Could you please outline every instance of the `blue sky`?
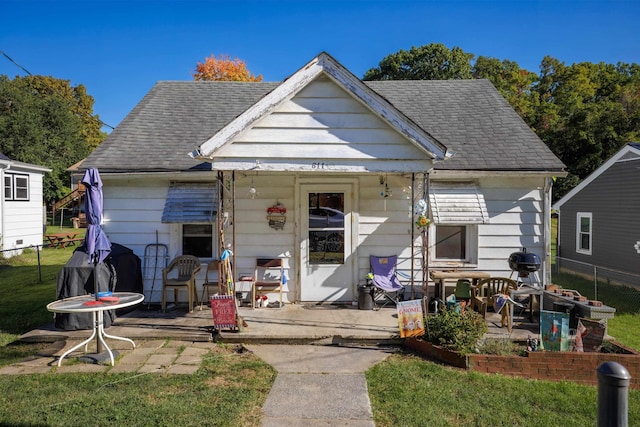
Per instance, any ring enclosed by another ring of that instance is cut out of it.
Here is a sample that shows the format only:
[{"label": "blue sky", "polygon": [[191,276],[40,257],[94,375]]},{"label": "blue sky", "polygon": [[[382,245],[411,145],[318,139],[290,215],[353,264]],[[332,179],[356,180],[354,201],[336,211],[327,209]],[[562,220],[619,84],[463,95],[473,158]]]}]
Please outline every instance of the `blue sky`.
[{"label": "blue sky", "polygon": [[[579,62],[640,63],[640,1],[527,1],[396,1],[334,0],[314,1],[210,1],[128,0],[124,1],[2,0],[0,8],[0,50],[33,74],[49,75],[71,81],[72,85],[83,84],[95,99],[94,110],[107,125],[116,126],[158,80],[190,80],[196,64],[211,55],[227,54],[244,60],[251,72],[263,75],[265,81],[280,81],[293,73],[321,51],[326,51],[359,77],[388,54],[431,43],[442,43],[450,48],[457,46],[470,53],[515,61],[522,67],[538,73],[542,57],[550,55],[568,64]],[[12,78],[26,73],[0,55],[0,73]]]}]

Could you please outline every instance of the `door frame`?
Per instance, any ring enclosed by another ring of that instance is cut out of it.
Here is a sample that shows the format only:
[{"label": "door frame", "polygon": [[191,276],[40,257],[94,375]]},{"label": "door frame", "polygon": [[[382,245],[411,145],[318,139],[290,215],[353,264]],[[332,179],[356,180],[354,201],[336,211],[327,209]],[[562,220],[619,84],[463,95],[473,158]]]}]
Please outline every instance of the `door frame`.
[{"label": "door frame", "polygon": [[[295,238],[295,253],[297,261],[296,294],[296,302],[302,302],[302,270],[307,267],[303,263],[302,249],[304,241],[307,237],[303,235],[303,219],[303,213],[305,209],[302,204],[308,202],[303,197],[303,187],[308,186],[328,187],[336,185],[341,185],[350,187],[350,194],[345,193],[345,199],[350,196],[351,210],[350,214],[345,217],[350,219],[350,226],[351,232],[349,237],[345,235],[345,239],[350,238],[350,251],[345,253],[345,260],[344,265],[351,269],[351,275],[350,279],[351,285],[347,292],[351,291],[351,301],[357,300],[358,250],[358,240],[359,232],[358,228],[359,220],[359,179],[356,177],[327,177],[325,174],[311,177],[296,177],[295,184],[295,197],[296,215]],[[327,192],[331,192],[330,188]]]}]

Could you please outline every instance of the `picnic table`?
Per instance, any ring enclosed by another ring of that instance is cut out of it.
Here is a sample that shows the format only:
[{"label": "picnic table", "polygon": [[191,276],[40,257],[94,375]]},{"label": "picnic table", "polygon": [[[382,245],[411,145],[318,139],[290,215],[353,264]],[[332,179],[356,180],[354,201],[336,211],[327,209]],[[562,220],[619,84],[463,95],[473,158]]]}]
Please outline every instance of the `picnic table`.
[{"label": "picnic table", "polygon": [[85,239],[78,237],[78,233],[72,232],[65,233],[57,233],[49,234],[45,235],[45,239],[47,240],[50,247],[64,248],[70,246],[75,246],[77,242],[80,242]]}]

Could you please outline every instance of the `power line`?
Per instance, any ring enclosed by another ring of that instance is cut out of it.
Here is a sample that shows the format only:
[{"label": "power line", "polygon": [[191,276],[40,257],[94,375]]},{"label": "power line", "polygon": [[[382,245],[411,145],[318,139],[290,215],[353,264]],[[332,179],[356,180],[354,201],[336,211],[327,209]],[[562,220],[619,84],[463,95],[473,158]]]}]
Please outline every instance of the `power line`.
[{"label": "power line", "polygon": [[[0,50],[0,54],[1,54],[8,60],[26,73],[30,76],[34,75],[24,67],[18,63],[14,60],[7,54],[4,51]],[[89,114],[88,113],[88,117],[99,122],[101,125],[109,128],[113,130],[115,128],[114,127],[104,122],[100,119],[96,117]],[[57,90],[49,85],[49,89],[50,89],[55,92]],[[58,93],[63,96],[65,95]],[[46,82],[45,80],[45,84],[46,86]]]}]

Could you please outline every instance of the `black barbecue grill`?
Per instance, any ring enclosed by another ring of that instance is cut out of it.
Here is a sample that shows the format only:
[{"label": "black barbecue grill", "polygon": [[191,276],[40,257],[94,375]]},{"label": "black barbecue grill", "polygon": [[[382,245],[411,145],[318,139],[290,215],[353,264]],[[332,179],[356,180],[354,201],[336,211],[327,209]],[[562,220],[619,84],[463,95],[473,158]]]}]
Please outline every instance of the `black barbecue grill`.
[{"label": "black barbecue grill", "polygon": [[527,252],[526,248],[522,248],[522,251],[518,252],[515,252],[510,255],[508,260],[510,269],[519,273],[519,277],[528,277],[530,273],[537,272],[540,268],[541,264],[539,256],[536,254]]}]

